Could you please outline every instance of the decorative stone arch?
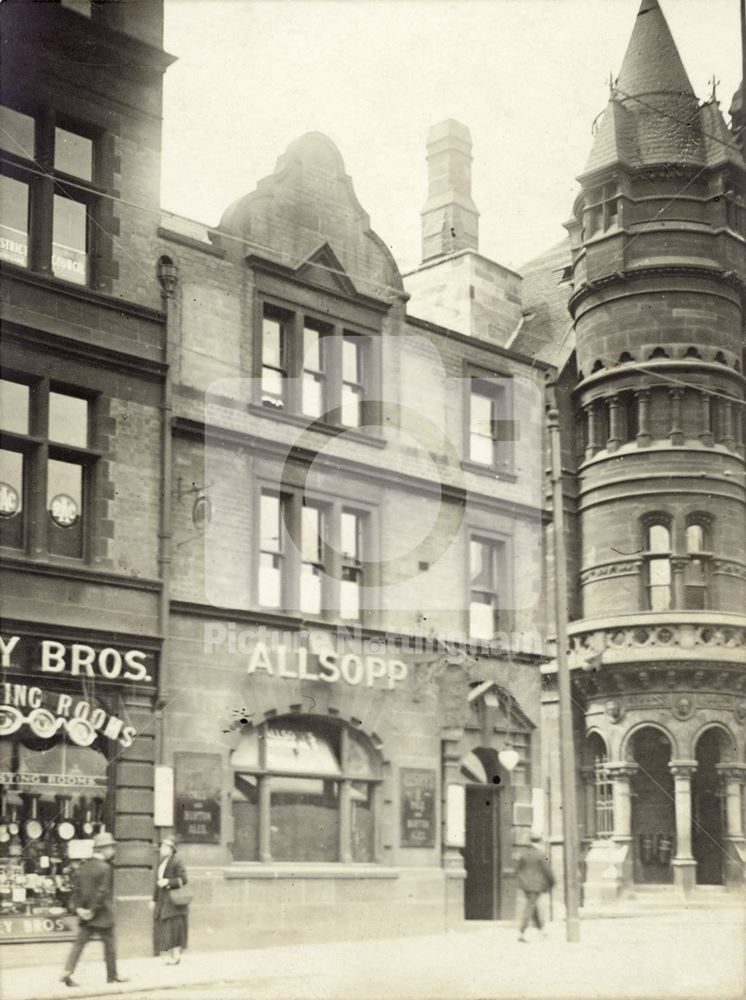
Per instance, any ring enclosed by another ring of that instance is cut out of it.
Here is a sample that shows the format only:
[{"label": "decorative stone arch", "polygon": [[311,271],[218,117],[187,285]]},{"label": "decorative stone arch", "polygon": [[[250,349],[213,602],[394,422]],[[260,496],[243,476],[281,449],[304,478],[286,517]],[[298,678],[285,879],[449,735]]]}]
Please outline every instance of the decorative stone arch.
[{"label": "decorative stone arch", "polygon": [[596,761],[588,759],[589,751],[593,743],[600,741],[603,747],[603,750],[608,760],[611,750],[610,742],[600,728],[594,725],[585,732],[583,744],[583,766],[592,766]]},{"label": "decorative stone arch", "polygon": [[738,742],[736,736],[724,722],[717,720],[711,720],[703,723],[691,736],[689,751],[686,756],[691,759],[695,759],[698,744],[700,740],[706,733],[714,730],[721,734],[721,763],[734,763],[738,761]]},{"label": "decorative stone arch", "polygon": [[671,748],[671,759],[675,760],[681,756],[680,752],[679,741],[671,730],[656,720],[648,720],[644,719],[634,723],[623,735],[620,748],[620,757],[623,761],[633,763],[635,759],[632,753],[631,744],[635,735],[643,729],[652,728],[663,734],[669,741]]}]

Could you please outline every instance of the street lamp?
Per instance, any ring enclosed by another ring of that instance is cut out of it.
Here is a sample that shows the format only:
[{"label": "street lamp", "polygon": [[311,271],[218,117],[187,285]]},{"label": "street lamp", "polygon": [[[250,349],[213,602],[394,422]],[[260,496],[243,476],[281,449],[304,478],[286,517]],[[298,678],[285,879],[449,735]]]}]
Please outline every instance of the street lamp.
[{"label": "street lamp", "polygon": [[574,739],[572,713],[571,683],[567,659],[567,623],[568,617],[567,572],[564,527],[564,504],[558,410],[553,405],[548,413],[548,426],[550,445],[554,544],[557,676],[559,708],[560,764],[562,804],[564,888],[566,917],[566,938],[568,942],[578,942],[580,938],[579,903],[577,806],[576,799]]}]

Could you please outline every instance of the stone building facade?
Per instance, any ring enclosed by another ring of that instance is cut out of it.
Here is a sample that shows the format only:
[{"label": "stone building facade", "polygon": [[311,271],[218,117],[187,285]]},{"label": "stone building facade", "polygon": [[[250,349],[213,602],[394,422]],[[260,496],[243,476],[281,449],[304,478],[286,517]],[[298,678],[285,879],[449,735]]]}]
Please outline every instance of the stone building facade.
[{"label": "stone building facade", "polygon": [[[166,761],[174,767],[176,789],[174,827],[194,884],[193,927],[198,943],[275,940],[280,932],[304,939],[435,930],[470,917],[495,919],[512,914],[515,899],[514,854],[541,816],[542,756],[537,724],[540,704],[543,368],[464,327],[460,332],[408,314],[405,284],[384,242],[373,232],[333,142],[311,132],[292,143],[268,178],[226,210],[218,227],[200,234],[173,221],[160,230],[161,252],[179,272],[168,310],[173,356],[174,505]],[[437,247],[428,240],[428,275],[436,271]]]},{"label": "stone building facade", "polygon": [[[553,360],[558,370],[556,394],[562,420],[572,608],[569,637],[575,703],[586,904],[613,899],[646,885],[673,884],[687,894],[697,886],[741,884],[745,862],[743,785],[746,780],[746,563],[744,509],[743,305],[746,274],[745,167],[735,132],[729,132],[715,99],[698,103],[658,3],[643,0],[619,75],[596,133],[568,228],[569,240],[526,270],[527,308],[533,314],[516,346]],[[547,667],[543,738],[557,731],[553,668]],[[553,841],[560,864],[560,818],[552,817]]]}]

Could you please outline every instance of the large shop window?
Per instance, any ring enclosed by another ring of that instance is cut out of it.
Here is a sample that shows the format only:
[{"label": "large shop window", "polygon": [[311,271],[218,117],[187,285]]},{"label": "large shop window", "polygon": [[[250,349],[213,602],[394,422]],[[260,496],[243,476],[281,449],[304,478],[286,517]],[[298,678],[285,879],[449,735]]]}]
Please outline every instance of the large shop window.
[{"label": "large shop window", "polygon": [[377,754],[364,735],[335,720],[291,717],[274,720],[243,735],[231,761],[234,771],[233,815],[234,823],[233,857],[235,861],[375,862],[375,792],[380,779],[380,762]]},{"label": "large shop window", "polygon": [[[0,914],[3,918],[34,917],[47,921],[62,918],[67,914],[74,872],[81,859],[90,855],[92,836],[110,824],[111,806],[108,790],[108,761],[102,736],[89,746],[77,746],[56,734],[49,739],[30,732],[21,738],[7,736],[0,739]],[[8,731],[15,723],[0,707],[0,730]],[[43,731],[44,718],[33,719],[34,730]]]},{"label": "large shop window", "polygon": [[92,505],[91,496],[95,466],[99,453],[91,447],[93,401],[67,388],[58,387],[46,379],[22,381],[8,378],[0,379],[0,428],[2,435],[0,454],[0,544],[7,547],[81,559],[86,556],[86,525]]},{"label": "large shop window", "polygon": [[2,154],[2,172],[0,176],[0,260],[49,274],[76,284],[89,284],[92,247],[96,229],[94,222],[101,191],[95,185],[95,141],[92,135],[67,123],[56,120],[54,113],[45,113],[37,117],[0,105],[0,150]]},{"label": "large shop window", "polygon": [[261,377],[260,403],[265,407],[343,427],[362,428],[375,417],[369,408],[375,393],[374,350],[373,337],[305,314],[297,314],[269,305],[263,307],[261,321],[261,334],[256,344],[260,360],[257,369]]}]

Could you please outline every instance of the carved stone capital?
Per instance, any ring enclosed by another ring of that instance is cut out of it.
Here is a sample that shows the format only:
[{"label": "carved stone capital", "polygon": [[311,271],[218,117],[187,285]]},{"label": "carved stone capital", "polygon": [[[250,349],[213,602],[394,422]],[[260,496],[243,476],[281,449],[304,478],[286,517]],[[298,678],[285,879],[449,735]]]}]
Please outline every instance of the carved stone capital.
[{"label": "carved stone capital", "polygon": [[612,780],[630,780],[639,770],[639,765],[631,761],[622,761],[618,762],[610,762],[605,765],[605,770],[608,776]]},{"label": "carved stone capital", "polygon": [[698,764],[696,760],[673,760],[669,762],[669,768],[674,778],[690,778],[697,769]]},{"label": "carved stone capital", "polygon": [[714,765],[720,780],[723,784],[731,782],[736,782],[740,784],[746,783],[746,764],[732,763],[723,763]]}]

